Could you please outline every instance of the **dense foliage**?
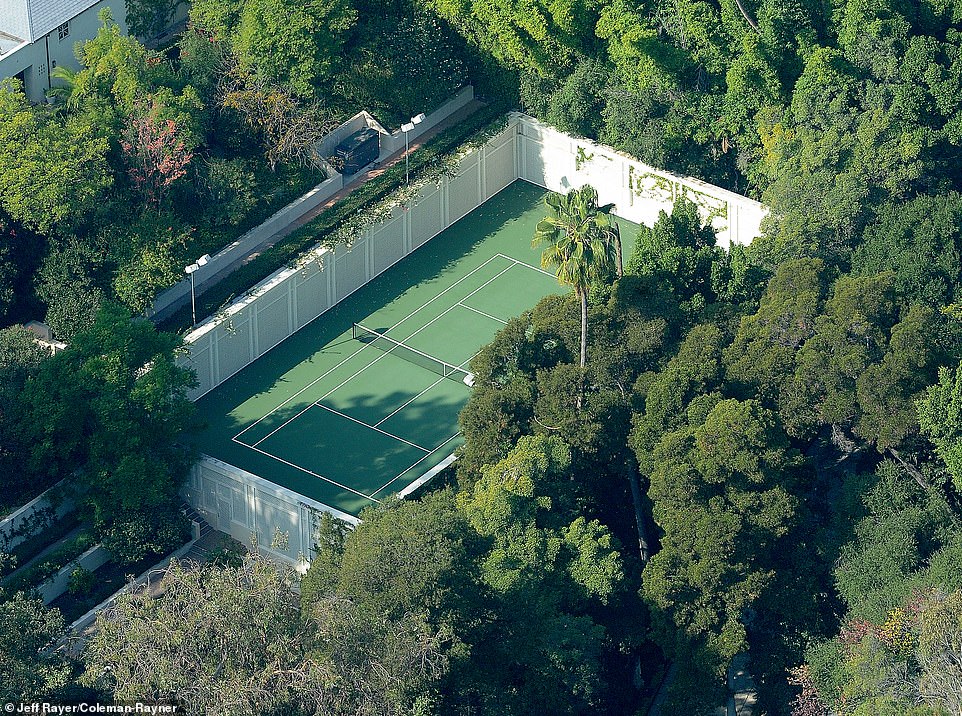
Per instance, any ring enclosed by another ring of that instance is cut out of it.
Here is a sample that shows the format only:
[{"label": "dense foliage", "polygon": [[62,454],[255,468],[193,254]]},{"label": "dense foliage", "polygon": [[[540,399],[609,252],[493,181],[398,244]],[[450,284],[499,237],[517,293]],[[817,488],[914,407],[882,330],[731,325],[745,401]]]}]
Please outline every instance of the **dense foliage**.
[{"label": "dense foliage", "polygon": [[[178,43],[161,54],[122,34],[107,16],[98,37],[79,48],[80,72],[57,71],[56,105],[30,106],[12,80],[0,84],[0,321],[43,315],[72,349],[49,359],[21,329],[0,330],[0,502],[11,504],[77,466],[99,537],[130,562],[173,541],[177,524],[146,518],[170,512],[190,455],[175,445],[190,416],[183,394],[191,380],[171,361],[176,340],[131,319],[197,255],[219,247],[317,179],[310,147],[336,120],[365,107],[390,125],[435,106],[467,80],[493,103],[515,104],[562,129],[603,141],[651,163],[751,194],[772,210],[753,246],[721,248],[693,204],[683,201],[639,232],[622,263],[618,230],[590,187],[550,197],[536,238],[569,294],[550,297],[506,326],[472,363],[477,385],[460,419],[465,442],[449,488],[372,512],[349,534],[327,520],[299,599],[286,578],[257,560],[189,572],[175,566],[161,600],[133,594],[102,618],[81,681],[105,699],[170,698],[195,711],[438,714],[633,713],[646,708],[671,660],[661,713],[708,714],[726,699],[725,676],[735,654],[748,652],[763,711],[773,714],[951,714],[960,711],[962,491],[962,176],[957,169],[962,133],[962,17],[952,4],[891,2],[539,0],[323,0],[196,0]],[[71,674],[40,647],[62,631],[57,616],[22,596],[0,601],[3,682],[10,696],[60,694]],[[390,175],[263,260],[283,260],[398,183]],[[154,36],[177,7],[169,1],[128,0],[131,28]],[[249,266],[237,281],[270,273],[267,264]]]}]

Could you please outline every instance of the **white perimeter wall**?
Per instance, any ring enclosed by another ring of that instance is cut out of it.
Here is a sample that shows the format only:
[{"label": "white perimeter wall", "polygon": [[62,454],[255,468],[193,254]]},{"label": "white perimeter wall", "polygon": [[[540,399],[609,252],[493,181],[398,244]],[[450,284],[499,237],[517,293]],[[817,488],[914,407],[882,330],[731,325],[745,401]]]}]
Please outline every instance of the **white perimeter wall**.
[{"label": "white perimeter wall", "polygon": [[367,229],[350,247],[339,245],[335,249],[321,248],[308,253],[300,266],[280,270],[222,312],[210,317],[186,336],[186,354],[178,362],[196,371],[199,385],[190,395],[191,399],[199,398],[464,216],[516,179],[514,134],[506,130],[482,148],[464,156],[455,177],[444,178],[440,185],[428,184],[409,208],[395,208],[384,222]]},{"label": "white perimeter wall", "polygon": [[598,190],[600,204],[615,203],[613,214],[633,222],[653,226],[661,210],[670,213],[676,198],[684,196],[698,205],[703,217],[711,221],[718,234],[718,244],[727,249],[730,243],[747,245],[760,234],[759,224],[769,210],[758,202],[702,181],[654,168],[603,145],[562,133],[529,117],[517,117],[519,178],[561,193],[590,183]]},{"label": "white perimeter wall", "polygon": [[314,555],[314,533],[318,516],[323,512],[328,512],[352,525],[359,524],[358,519],[214,458],[205,455],[194,467],[183,491],[184,498],[207,519],[211,526],[230,535],[249,548],[254,542],[262,552],[296,565],[309,561]]},{"label": "white perimeter wall", "polygon": [[[364,231],[351,247],[315,248],[296,267],[279,270],[222,312],[206,320],[185,337],[185,351],[178,364],[195,370],[200,384],[189,396],[195,401],[519,178],[558,192],[590,183],[598,189],[601,203],[615,202],[614,214],[637,223],[653,224],[662,209],[670,212],[675,198],[684,195],[697,203],[719,232],[719,243],[727,247],[729,242],[747,244],[759,234],[759,223],[767,210],[757,202],[700,181],[653,169],[614,150],[562,134],[524,115],[513,114],[505,130],[463,158],[455,175],[424,188],[409,208],[395,208],[386,220]],[[312,556],[312,520],[316,510],[333,512],[356,523],[355,519],[209,456],[203,456],[192,472],[184,497],[215,526],[249,545],[253,533],[262,549],[290,561]],[[276,528],[290,540],[286,550],[268,549]]]}]

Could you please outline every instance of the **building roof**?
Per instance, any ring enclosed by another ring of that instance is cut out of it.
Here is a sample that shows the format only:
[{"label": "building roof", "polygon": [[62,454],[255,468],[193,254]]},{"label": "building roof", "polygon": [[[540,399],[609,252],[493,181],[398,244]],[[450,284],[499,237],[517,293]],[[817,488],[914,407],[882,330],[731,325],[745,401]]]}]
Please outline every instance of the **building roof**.
[{"label": "building roof", "polygon": [[99,0],[26,0],[29,8],[31,35],[31,40],[35,41],[53,31],[60,25],[96,5]]},{"label": "building roof", "polygon": [[54,31],[57,27],[97,4],[98,0],[0,0],[0,32],[25,41],[33,42]]},{"label": "building roof", "polygon": [[0,57],[15,49],[24,43],[24,39],[0,30]]}]

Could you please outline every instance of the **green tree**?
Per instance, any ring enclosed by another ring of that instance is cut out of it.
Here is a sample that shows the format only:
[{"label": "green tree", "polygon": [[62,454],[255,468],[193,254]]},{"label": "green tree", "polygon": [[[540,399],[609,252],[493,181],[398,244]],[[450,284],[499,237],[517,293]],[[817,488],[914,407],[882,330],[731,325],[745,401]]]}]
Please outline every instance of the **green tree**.
[{"label": "green tree", "polygon": [[[408,614],[423,613],[431,623],[456,625],[471,617],[473,600],[477,610],[476,564],[482,545],[462,515],[456,510],[451,493],[443,491],[426,496],[421,502],[400,501],[365,513],[363,522],[328,552],[323,551],[317,571],[323,569],[333,580],[325,583],[308,571],[302,601],[306,608],[315,600],[332,593],[348,598],[366,610],[399,620]],[[323,566],[336,560],[337,567],[335,576]]]},{"label": "green tree", "polygon": [[778,560],[778,551],[795,524],[798,502],[792,493],[799,460],[778,425],[774,413],[755,402],[717,399],[693,402],[688,411],[691,424],[664,435],[653,452],[650,493],[656,521],[663,530],[662,547],[644,567],[643,596],[652,604],[656,638],[665,649],[711,678],[701,686],[708,692],[718,685],[732,656],[746,647],[745,617],[770,582]]},{"label": "green tree", "polygon": [[[427,495],[422,501],[397,501],[364,512],[362,524],[348,534],[329,519],[319,533],[318,552],[301,584],[301,605],[305,615],[323,615],[333,604],[344,619],[356,622],[371,621],[374,629],[391,628],[398,643],[358,648],[372,633],[372,628],[343,622],[335,663],[351,664],[350,681],[341,689],[344,713],[366,713],[377,704],[388,713],[409,713],[413,703],[429,698],[424,689],[462,690],[462,676],[470,672],[472,641],[478,623],[488,618],[488,605],[480,586],[478,565],[484,545],[457,508],[450,490]],[[430,664],[414,667],[404,662],[410,655],[403,647],[405,639],[417,637],[431,647]],[[359,662],[375,648],[386,662],[398,665],[390,674],[374,672]],[[426,679],[425,665],[432,675]]]},{"label": "green tree", "polygon": [[593,0],[563,0],[559,2],[540,0],[521,2],[514,0],[431,0],[430,5],[440,16],[452,24],[470,41],[475,43],[508,68],[533,71],[547,77],[561,77],[571,69],[575,58],[591,50],[594,40],[594,30],[601,4]]},{"label": "green tree", "polygon": [[788,431],[794,435],[809,436],[821,425],[834,425],[838,429],[850,430],[859,422],[860,410],[857,393],[857,379],[868,367],[880,361],[885,353],[889,332],[897,317],[892,274],[882,274],[877,276],[859,278],[844,276],[836,280],[831,298],[825,303],[823,313],[815,320],[814,331],[797,353],[794,375],[783,387],[779,402],[782,417]]},{"label": "green tree", "polygon": [[51,328],[58,339],[70,342],[77,333],[90,328],[106,296],[103,286],[103,276],[109,269],[108,263],[109,247],[105,245],[100,236],[74,237],[52,242],[35,276],[36,294],[47,306],[45,321]]},{"label": "green tree", "polygon": [[4,477],[0,484],[0,504],[9,505],[16,504],[21,493],[30,487],[33,480],[24,468],[24,457],[27,450],[26,432],[19,420],[20,396],[28,380],[37,374],[42,363],[50,354],[36,342],[36,336],[31,332],[18,326],[0,330],[0,472]]},{"label": "green tree", "polygon": [[416,113],[437,107],[469,81],[464,47],[448,26],[434,14],[419,7],[409,10],[405,7],[386,9],[381,2],[371,6],[358,8],[358,25],[354,32],[356,45],[346,57],[346,67],[336,75],[335,91],[356,106],[362,106],[379,115],[383,112],[393,121],[404,121]]},{"label": "green tree", "polygon": [[947,505],[933,490],[924,491],[894,462],[888,460],[881,463],[859,497],[861,502],[860,519],[855,520],[852,540],[842,546],[835,568],[835,585],[847,605],[849,618],[881,624],[890,610],[906,601],[920,585],[914,576],[921,570],[951,532],[952,518]]},{"label": "green tree", "polygon": [[791,260],[780,265],[770,280],[756,312],[742,318],[731,346],[725,351],[726,376],[738,386],[745,386],[747,392],[757,392],[767,398],[773,398],[782,388],[784,377],[792,372],[797,351],[814,333],[816,320],[821,312],[827,291],[827,277],[824,263],[819,260]]},{"label": "green tree", "polygon": [[942,315],[928,307],[915,304],[906,312],[901,321],[892,327],[886,351],[881,361],[867,368],[856,380],[856,396],[859,408],[859,417],[855,427],[857,434],[875,445],[879,451],[900,449],[918,435],[919,427],[915,401],[935,376],[937,367],[958,354],[957,341]]},{"label": "green tree", "polygon": [[218,713],[255,714],[285,712],[339,716],[395,716],[423,712],[432,699],[429,690],[445,672],[448,664],[441,650],[446,635],[430,628],[418,614],[408,614],[396,621],[342,597],[326,595],[302,607],[291,575],[261,557],[249,556],[234,566],[200,565],[189,569],[175,560],[164,575],[164,591],[157,599],[142,589],[124,595],[98,617],[96,634],[86,647],[83,683],[105,690],[117,701],[162,700],[174,702],[191,713]]},{"label": "green tree", "polygon": [[653,227],[640,226],[634,250],[627,264],[628,273],[651,278],[664,290],[673,294],[677,300],[695,311],[722,298],[727,298],[742,287],[733,285],[738,282],[732,280],[729,255],[717,243],[716,233],[711,224],[702,220],[697,205],[683,196],[674,203],[671,214],[661,211]]},{"label": "green tree", "polygon": [[[547,105],[543,116],[547,122],[563,131],[583,136],[597,137],[603,124],[603,110],[609,79],[608,70],[603,63],[593,60],[583,60],[564,78],[559,86],[547,95]],[[521,87],[523,101],[527,84],[535,85],[527,93],[537,92],[544,93],[546,88],[556,84],[555,80],[526,75],[523,79]]]},{"label": "green tree", "polygon": [[600,670],[605,629],[585,613],[618,600],[624,589],[625,573],[617,542],[600,522],[579,517],[569,522],[571,453],[558,436],[526,436],[503,460],[482,469],[482,475],[469,491],[460,493],[457,503],[474,529],[490,543],[480,562],[480,579],[492,594],[495,620],[481,628],[472,641],[475,691],[490,713],[532,714],[541,713],[575,714],[599,710],[604,702]]},{"label": "green tree", "polygon": [[88,125],[78,121],[64,121],[42,106],[34,107],[28,103],[18,82],[5,79],[0,85],[0,207],[16,221],[45,234],[81,225],[84,217],[94,209],[112,182],[106,160],[108,143]]},{"label": "green tree", "polygon": [[874,222],[868,226],[852,257],[852,274],[867,275],[889,272],[895,273],[895,285],[899,295],[907,300],[933,306],[948,304],[957,299],[960,282],[960,249],[962,245],[962,196],[954,193],[946,196],[921,196],[906,203],[900,202],[885,205]]},{"label": "green tree", "polygon": [[922,432],[933,442],[940,457],[948,469],[957,488],[962,490],[962,363],[955,369],[944,367],[939,370],[937,383],[929,387],[917,403],[918,417]]},{"label": "green tree", "polygon": [[9,598],[0,600],[0,698],[8,702],[48,700],[68,682],[71,668],[56,655],[45,651],[54,641],[65,633],[65,625],[59,610],[47,609],[40,600],[18,593]]},{"label": "green tree", "polygon": [[277,708],[312,705],[331,674],[319,655],[309,656],[308,635],[301,620],[298,601],[289,581],[268,561],[249,557],[238,567],[224,569],[209,564],[190,571],[176,561],[166,570],[164,595],[157,599],[140,589],[124,595],[97,617],[97,630],[85,649],[84,683],[104,689],[117,701],[170,700],[193,712],[223,712],[257,714]]},{"label": "green tree", "polygon": [[663,435],[684,425],[689,404],[699,396],[712,394],[721,386],[723,375],[722,351],[726,342],[726,336],[718,327],[708,324],[700,324],[692,329],[685,337],[675,354],[660,372],[641,374],[635,386],[635,393],[639,402],[643,401],[644,412],[635,414],[630,442],[643,473],[648,474],[655,468],[652,453]]},{"label": "green tree", "polygon": [[561,285],[570,286],[581,303],[582,326],[581,337],[580,366],[584,370],[587,359],[587,343],[588,293],[592,284],[605,276],[615,262],[615,226],[608,215],[610,205],[599,207],[597,191],[592,187],[586,186],[564,195],[550,191],[544,200],[552,213],[539,222],[532,244],[535,248],[545,246],[541,260],[542,268],[554,270]]},{"label": "green tree", "polygon": [[76,335],[69,348],[43,363],[38,373],[26,382],[20,403],[20,416],[25,422],[30,451],[24,462],[38,479],[59,478],[80,468],[80,477],[96,523],[106,526],[135,512],[149,521],[151,513],[171,505],[192,460],[190,452],[177,441],[190,422],[193,408],[185,393],[196,381],[190,372],[175,365],[174,350],[180,343],[176,336],[158,332],[146,320],[132,320],[129,312],[113,304],[105,304],[91,328]]},{"label": "green tree", "polygon": [[125,20],[131,34],[143,39],[153,38],[169,28],[183,0],[125,0]]},{"label": "green tree", "polygon": [[962,640],[962,591],[957,590],[949,594],[943,594],[937,591],[922,605],[919,618],[920,628],[917,652],[922,673],[919,683],[919,690],[923,698],[950,713],[962,711],[962,665],[956,657],[957,646]]},{"label": "green tree", "polygon": [[318,84],[325,81],[339,63],[347,32],[356,22],[357,16],[350,0],[314,0],[308,3],[294,2],[290,0],[247,0],[243,4],[233,45],[242,66],[255,72],[264,78],[282,85],[298,96],[311,97],[316,93]]}]

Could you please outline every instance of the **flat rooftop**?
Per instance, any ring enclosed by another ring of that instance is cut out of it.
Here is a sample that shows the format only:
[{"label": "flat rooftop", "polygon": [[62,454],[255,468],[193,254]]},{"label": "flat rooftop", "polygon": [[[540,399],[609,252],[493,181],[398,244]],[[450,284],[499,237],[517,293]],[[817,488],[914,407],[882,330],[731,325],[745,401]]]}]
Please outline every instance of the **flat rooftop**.
[{"label": "flat rooftop", "polygon": [[27,42],[26,41],[10,33],[0,30],[0,57],[3,57]]}]

